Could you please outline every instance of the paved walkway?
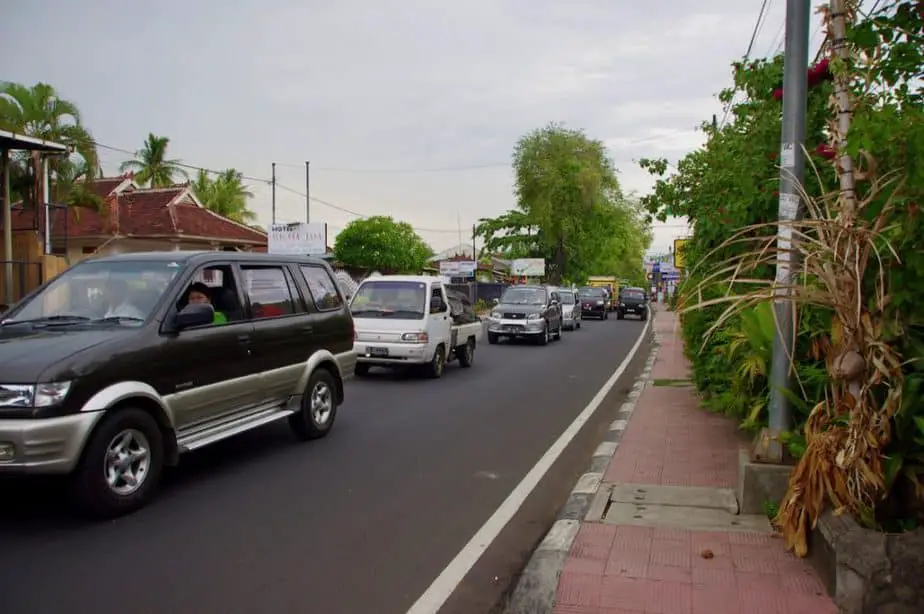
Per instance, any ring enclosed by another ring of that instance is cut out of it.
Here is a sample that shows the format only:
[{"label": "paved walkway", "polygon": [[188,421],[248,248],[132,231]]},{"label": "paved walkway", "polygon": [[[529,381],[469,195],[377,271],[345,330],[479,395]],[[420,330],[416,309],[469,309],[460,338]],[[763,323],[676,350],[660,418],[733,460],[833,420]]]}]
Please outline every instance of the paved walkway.
[{"label": "paved walkway", "polygon": [[[820,581],[807,564],[786,553],[781,539],[769,532],[689,530],[659,526],[654,521],[647,526],[584,522],[576,536],[559,580],[555,613],[562,614],[827,614],[837,612]],[[653,324],[662,344],[651,373],[652,382],[643,391],[604,478],[604,483],[644,486],[684,486],[735,489],[737,479],[737,450],[746,443],[733,422],[700,409],[692,388],[656,380],[687,380],[690,368],[683,354],[676,314],[660,310]]]}]

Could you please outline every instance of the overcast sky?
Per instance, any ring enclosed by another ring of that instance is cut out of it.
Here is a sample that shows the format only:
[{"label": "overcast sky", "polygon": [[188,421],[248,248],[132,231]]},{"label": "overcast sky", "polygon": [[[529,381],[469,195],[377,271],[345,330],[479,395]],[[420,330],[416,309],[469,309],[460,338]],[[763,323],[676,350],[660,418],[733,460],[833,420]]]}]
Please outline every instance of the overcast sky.
[{"label": "overcast sky", "polygon": [[[626,191],[647,192],[653,181],[633,162],[639,158],[665,156],[674,162],[702,142],[698,124],[722,112],[715,95],[730,82],[730,64],[746,52],[761,0],[463,0],[273,0],[119,2],[104,0],[0,0],[0,78],[24,83],[47,82],[82,109],[84,121],[101,144],[136,151],[149,131],[170,137],[172,155],[188,163],[217,169],[232,167],[268,183],[271,161],[277,162],[277,220],[304,221],[305,160],[312,160],[311,196],[363,215],[386,214],[410,222],[437,251],[470,238],[472,225],[479,217],[494,216],[515,205],[509,161],[516,138],[551,121],[563,122],[607,143]],[[782,42],[783,0],[769,0],[768,15],[754,46],[753,56],[772,54]],[[332,235],[357,216],[313,201],[311,221],[328,221]],[[264,225],[271,220],[270,186],[251,180],[255,209]],[[656,229],[655,247],[664,250],[686,227],[676,219]],[[115,171],[124,154],[100,150],[106,171]],[[813,51],[821,40],[813,18]]]}]

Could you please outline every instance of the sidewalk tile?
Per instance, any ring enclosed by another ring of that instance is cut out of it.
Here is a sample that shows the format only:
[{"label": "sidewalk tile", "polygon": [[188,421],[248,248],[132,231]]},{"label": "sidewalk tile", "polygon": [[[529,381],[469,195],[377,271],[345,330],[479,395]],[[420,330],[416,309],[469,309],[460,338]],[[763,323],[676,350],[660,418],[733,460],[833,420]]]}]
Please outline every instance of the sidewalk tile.
[{"label": "sidewalk tile", "polygon": [[[820,580],[806,563],[786,552],[779,536],[761,533],[704,531],[582,523],[559,581],[555,614],[834,614],[837,610]],[[701,410],[691,387],[649,386],[643,391],[603,481],[617,483],[735,488],[737,479],[737,453],[744,441],[733,422]],[[674,314],[659,312],[653,324],[663,339],[651,378],[687,379],[689,366],[683,354]]]}]

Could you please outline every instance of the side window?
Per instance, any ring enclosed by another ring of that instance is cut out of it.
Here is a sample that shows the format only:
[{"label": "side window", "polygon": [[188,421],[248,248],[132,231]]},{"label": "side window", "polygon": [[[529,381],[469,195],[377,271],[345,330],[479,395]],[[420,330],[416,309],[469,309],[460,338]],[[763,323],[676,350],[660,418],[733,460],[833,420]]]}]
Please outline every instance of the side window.
[{"label": "side window", "polygon": [[560,302],[560,296],[557,292],[553,292],[552,294],[551,292],[551,296],[550,300],[556,301]]},{"label": "side window", "polygon": [[188,286],[183,288],[176,305],[176,310],[181,310],[192,300],[196,302],[206,302],[211,304],[216,313],[214,324],[219,324],[243,320],[243,313],[241,309],[231,265],[225,264],[219,265],[207,265],[197,270]]},{"label": "side window", "polygon": [[311,295],[317,308],[322,311],[339,309],[343,303],[342,297],[338,291],[336,283],[331,277],[326,270],[318,266],[313,266],[305,265],[300,267],[303,276],[307,284]]},{"label": "side window", "polygon": [[446,301],[443,295],[442,290],[440,286],[433,286],[431,292],[431,301],[436,298],[439,298],[443,303],[442,308],[438,310],[431,311],[431,313],[441,313],[445,312],[447,308]]},{"label": "side window", "polygon": [[254,319],[262,319],[290,315],[296,313],[292,291],[288,282],[283,268],[275,266],[268,267],[242,266],[244,290],[250,301]]}]

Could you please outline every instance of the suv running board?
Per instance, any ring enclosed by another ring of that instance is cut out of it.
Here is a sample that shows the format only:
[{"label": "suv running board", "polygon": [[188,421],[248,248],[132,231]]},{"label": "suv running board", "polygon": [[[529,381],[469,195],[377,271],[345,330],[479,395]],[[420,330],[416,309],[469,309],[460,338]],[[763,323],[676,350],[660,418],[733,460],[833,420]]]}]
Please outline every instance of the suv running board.
[{"label": "suv running board", "polygon": [[178,433],[177,444],[180,452],[186,452],[198,449],[213,443],[265,425],[294,414],[294,410],[276,405],[270,408],[231,417],[216,423],[214,422],[194,427],[185,432]]}]

